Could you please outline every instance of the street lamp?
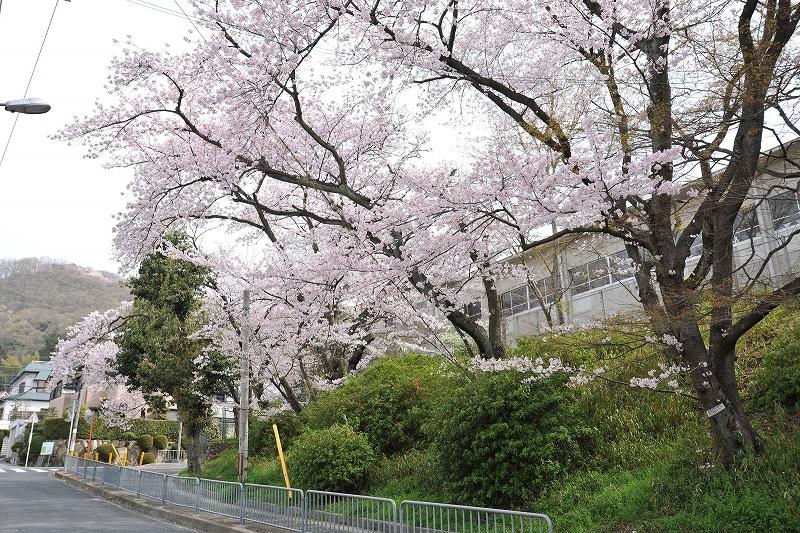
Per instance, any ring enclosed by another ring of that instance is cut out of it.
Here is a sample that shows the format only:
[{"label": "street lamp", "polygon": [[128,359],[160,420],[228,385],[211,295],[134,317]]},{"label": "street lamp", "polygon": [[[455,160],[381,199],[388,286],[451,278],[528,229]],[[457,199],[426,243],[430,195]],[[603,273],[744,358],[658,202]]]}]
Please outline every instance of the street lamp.
[{"label": "street lamp", "polygon": [[16,100],[0,103],[8,112],[27,114],[40,114],[47,113],[51,108],[50,104],[39,98],[26,98],[24,99]]}]

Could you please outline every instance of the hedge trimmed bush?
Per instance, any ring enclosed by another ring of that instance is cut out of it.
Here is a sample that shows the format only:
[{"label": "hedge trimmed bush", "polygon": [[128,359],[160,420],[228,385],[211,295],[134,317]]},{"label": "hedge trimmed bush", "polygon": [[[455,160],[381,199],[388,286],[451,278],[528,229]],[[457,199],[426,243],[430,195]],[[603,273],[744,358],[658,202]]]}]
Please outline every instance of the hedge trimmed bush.
[{"label": "hedge trimmed bush", "polygon": [[166,436],[162,434],[163,435],[157,435],[153,437],[153,449],[158,450],[156,451],[166,449],[169,445],[169,441]]},{"label": "hedge trimmed bush", "polygon": [[[169,440],[173,441],[177,440],[179,426],[179,421],[165,420],[135,419],[131,420],[128,428],[122,428],[110,425],[103,419],[101,415],[95,415],[95,420],[93,438],[100,440],[124,440],[123,434],[132,433],[135,435],[141,435],[145,434],[154,435],[162,434],[167,436]],[[78,427],[78,438],[87,440],[89,432],[89,425],[85,419],[85,406],[81,409]]]},{"label": "hedge trimmed bush", "polygon": [[141,451],[146,452],[153,448],[153,437],[148,434],[144,434],[139,436],[137,440],[137,444]]},{"label": "hedge trimmed bush", "polygon": [[376,456],[368,439],[365,435],[358,433],[348,426],[336,425],[320,430],[308,430],[300,435],[294,443],[289,458],[289,466],[292,478],[296,480],[297,485],[306,489],[311,489],[342,492],[351,492],[358,491],[366,484],[368,473],[376,462]]},{"label": "hedge trimmed bush", "polygon": [[130,431],[127,431],[122,434],[122,440],[128,442],[132,441],[137,440],[137,438],[136,434]]},{"label": "hedge trimmed bush", "polygon": [[109,443],[105,443],[100,445],[95,448],[95,452],[99,454],[98,460],[101,462],[108,462],[109,454],[111,454],[114,461],[119,457],[117,451],[113,445]]},{"label": "hedge trimmed bush", "polygon": [[156,462],[156,454],[149,452],[143,454],[142,459],[142,463],[140,464],[152,464]]},{"label": "hedge trimmed bush", "polygon": [[41,428],[42,436],[47,440],[55,440],[66,439],[69,437],[70,421],[62,418],[53,417],[51,418],[45,418],[41,424]]}]

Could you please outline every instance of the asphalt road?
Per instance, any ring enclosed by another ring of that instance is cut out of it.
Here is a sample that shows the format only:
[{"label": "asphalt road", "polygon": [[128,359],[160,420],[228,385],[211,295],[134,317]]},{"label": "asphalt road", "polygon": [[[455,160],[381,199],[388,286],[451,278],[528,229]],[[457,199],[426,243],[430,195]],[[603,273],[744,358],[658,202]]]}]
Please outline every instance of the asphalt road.
[{"label": "asphalt road", "polygon": [[80,531],[95,532],[112,531],[116,533],[153,532],[185,532],[194,530],[162,522],[127,510],[79,490],[53,477],[51,470],[14,467],[0,462],[0,533],[25,532],[71,532]]}]

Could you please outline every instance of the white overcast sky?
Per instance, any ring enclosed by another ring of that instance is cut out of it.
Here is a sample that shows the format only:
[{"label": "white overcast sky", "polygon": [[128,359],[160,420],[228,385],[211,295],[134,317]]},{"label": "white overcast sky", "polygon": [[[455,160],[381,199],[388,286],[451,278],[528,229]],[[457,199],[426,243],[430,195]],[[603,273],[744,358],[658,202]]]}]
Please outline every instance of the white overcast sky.
[{"label": "white overcast sky", "polygon": [[[46,115],[21,115],[0,171],[0,258],[49,257],[109,271],[117,271],[118,267],[112,256],[112,215],[124,209],[125,199],[121,196],[131,175],[129,171],[104,169],[101,160],[83,159],[84,149],[48,138],[75,116],[83,116],[93,109],[95,100],[107,97],[104,88],[110,61],[120,47],[113,40],[126,41],[130,35],[135,44],[143,48],[160,49],[167,43],[174,49],[187,46],[182,38],[195,30],[190,22],[179,13],[180,7],[192,14],[189,0],[59,0],[53,22],[27,96],[43,98],[53,106]],[[1,0],[0,13],[0,101],[22,98],[56,0]],[[432,139],[433,159],[446,159],[457,152],[460,136],[438,118],[428,115],[425,126],[435,132]],[[5,144],[15,116],[0,109],[0,154]],[[155,6],[177,13],[173,15],[157,10]]]},{"label": "white overcast sky", "polygon": [[[182,36],[193,28],[186,19],[147,8],[140,4],[158,4],[177,12],[174,0],[59,0],[52,25],[28,95],[43,98],[53,106],[46,115],[20,116],[4,162],[0,168],[0,258],[47,256],[99,269],[117,271],[118,265],[113,261],[111,249],[113,215],[124,207],[122,195],[130,175],[125,171],[104,169],[100,161],[83,159],[83,150],[48,138],[75,115],[83,116],[93,108],[95,98],[104,98],[103,84],[108,74],[108,65],[117,48],[113,39],[124,41],[129,34],[140,47],[161,48],[165,43],[180,46]],[[0,21],[0,102],[22,97],[56,0],[1,0]],[[15,116],[0,109],[0,154],[5,144]],[[178,0],[190,12],[187,0]]]}]

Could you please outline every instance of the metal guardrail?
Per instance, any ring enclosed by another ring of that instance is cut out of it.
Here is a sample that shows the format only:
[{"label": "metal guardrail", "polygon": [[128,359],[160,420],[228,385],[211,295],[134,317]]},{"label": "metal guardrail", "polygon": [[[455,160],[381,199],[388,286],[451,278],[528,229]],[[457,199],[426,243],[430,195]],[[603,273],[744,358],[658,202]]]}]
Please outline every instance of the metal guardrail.
[{"label": "metal guardrail", "polygon": [[304,505],[304,492],[299,489],[288,489],[279,487],[254,484],[244,484],[242,517],[243,521],[249,521],[278,527],[299,533],[303,533]]},{"label": "metal guardrail", "polygon": [[553,533],[551,519],[545,514],[415,501],[402,501],[399,506],[392,499],[311,490],[306,492],[299,489],[174,476],[119,466],[76,457],[66,457],[64,469],[84,479],[90,479],[134,493],[138,496],[210,513],[239,519],[241,523],[252,522],[280,528],[298,533]]},{"label": "metal guardrail", "polygon": [[179,477],[177,476],[166,476],[165,494],[164,499],[166,502],[185,507],[198,509],[198,488],[199,482],[198,478]]},{"label": "metal guardrail", "polygon": [[166,463],[178,463],[183,462],[186,458],[186,450],[158,450],[157,454],[158,460],[157,462]]},{"label": "metal guardrail", "polygon": [[304,533],[328,533],[339,532],[345,529],[352,528],[357,530],[384,533],[395,533],[395,527],[397,523],[397,506],[394,500],[384,498],[318,491],[306,491],[305,506],[305,522]]},{"label": "metal guardrail", "polygon": [[544,514],[476,507],[413,501],[403,501],[400,505],[400,524],[404,533],[432,533],[437,532],[466,533],[552,533],[552,524],[550,518]]}]

